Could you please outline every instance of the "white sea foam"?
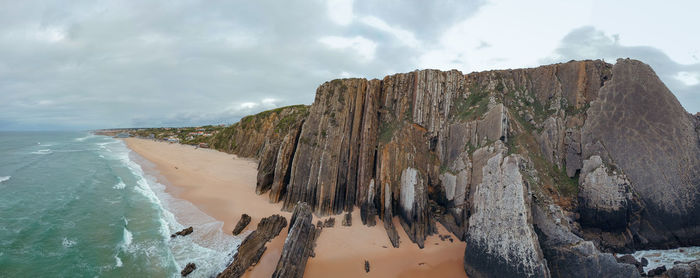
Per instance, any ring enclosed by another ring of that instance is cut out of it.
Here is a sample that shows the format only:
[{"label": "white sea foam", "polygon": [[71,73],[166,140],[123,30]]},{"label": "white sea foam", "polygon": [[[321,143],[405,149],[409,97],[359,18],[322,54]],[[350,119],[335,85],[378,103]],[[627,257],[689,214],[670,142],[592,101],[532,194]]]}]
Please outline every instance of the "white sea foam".
[{"label": "white sea foam", "polygon": [[683,247],[674,249],[662,250],[644,250],[638,251],[632,254],[635,259],[640,260],[643,258],[647,259],[649,263],[644,269],[645,272],[656,268],[662,265],[665,265],[667,269],[671,269],[676,261],[685,262],[696,260],[700,259],[700,246],[695,246],[693,247]]},{"label": "white sea foam", "polygon": [[123,235],[122,246],[125,250],[126,249],[132,244],[133,240],[133,234],[125,227],[123,231]]},{"label": "white sea foam", "polygon": [[123,266],[123,262],[122,261],[119,257],[120,256],[116,255],[114,257],[116,261],[116,267],[119,268],[117,267],[121,267]]},{"label": "white sea foam", "polygon": [[30,153],[34,154],[38,154],[41,155],[50,154],[54,152],[50,149],[43,149],[36,151]]},{"label": "white sea foam", "polygon": [[69,239],[66,237],[64,237],[62,241],[62,245],[66,248],[69,248],[75,245],[77,241]]},{"label": "white sea foam", "polygon": [[115,189],[123,189],[127,186],[126,185],[121,178],[118,177],[119,182],[112,187]]},{"label": "white sea foam", "polygon": [[12,177],[10,176],[0,176],[0,183],[7,181]]},{"label": "white sea foam", "polygon": [[[180,270],[187,262],[198,261],[198,272],[205,277],[215,275],[224,269],[231,259],[234,252],[240,244],[240,239],[223,233],[222,229],[223,223],[208,216],[186,201],[174,198],[165,192],[165,186],[157,182],[155,178],[145,174],[141,166],[129,158],[129,151],[122,141],[113,140],[118,144],[104,148],[113,152],[110,156],[114,156],[121,160],[132,173],[136,179],[136,185],[130,188],[146,198],[157,207],[161,214],[159,219],[160,225],[160,232],[170,248],[170,258]],[[170,234],[186,227],[178,222],[175,216],[171,211],[178,211],[179,216],[197,214],[193,219],[186,217],[188,226],[196,226],[195,233],[186,237],[178,237],[170,240]],[[129,253],[142,252],[146,254],[156,253],[148,243],[134,242],[128,250]]]},{"label": "white sea foam", "polygon": [[97,136],[93,134],[89,134],[89,135],[79,138],[75,138],[74,140],[80,142],[82,142],[86,140]]}]

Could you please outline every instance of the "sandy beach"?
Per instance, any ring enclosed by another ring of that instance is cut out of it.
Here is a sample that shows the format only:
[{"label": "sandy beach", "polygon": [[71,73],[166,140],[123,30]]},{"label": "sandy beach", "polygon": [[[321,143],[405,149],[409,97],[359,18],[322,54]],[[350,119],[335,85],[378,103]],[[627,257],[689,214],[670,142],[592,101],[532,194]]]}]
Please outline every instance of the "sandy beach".
[{"label": "sandy beach", "polygon": [[[292,213],[281,211],[281,203],[270,203],[266,194],[262,195],[255,195],[257,168],[256,161],[208,149],[196,149],[190,146],[140,139],[130,138],[124,140],[129,148],[153,164],[158,177],[165,180],[160,181],[168,187],[167,191],[175,197],[189,201],[203,212],[224,223],[223,227],[224,233],[230,233],[242,214],[247,213],[253,218],[246,230],[254,230],[260,219],[276,213],[289,218]],[[426,240],[424,250],[411,242],[399,224],[397,219],[394,219],[400,238],[400,248],[393,248],[380,221],[376,227],[362,226],[358,208],[353,211],[353,226],[345,227],[340,224],[342,215],[335,216],[337,224],[332,228],[324,228],[318,240],[314,258],[309,258],[305,272],[306,277],[466,277],[462,261],[466,243],[457,240],[453,242],[443,241],[436,235],[430,237]],[[282,233],[267,245],[267,249],[259,264],[252,268],[246,273],[246,277],[270,277],[278,261],[286,235],[286,228]],[[446,229],[438,224],[438,232],[442,235],[450,234]],[[365,273],[364,260],[370,261],[370,273]],[[314,223],[320,218],[315,217]]]}]

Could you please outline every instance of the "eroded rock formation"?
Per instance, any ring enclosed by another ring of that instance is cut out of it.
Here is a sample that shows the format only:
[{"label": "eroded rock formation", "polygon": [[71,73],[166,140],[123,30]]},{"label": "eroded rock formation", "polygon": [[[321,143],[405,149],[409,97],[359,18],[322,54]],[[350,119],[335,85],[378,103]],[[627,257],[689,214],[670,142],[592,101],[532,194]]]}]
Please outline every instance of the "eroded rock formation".
[{"label": "eroded rock formation", "polygon": [[248,268],[258,263],[263,254],[267,250],[266,244],[280,233],[283,228],[287,226],[287,219],[279,215],[272,215],[272,216],[264,218],[259,222],[256,230],[251,233],[246,237],[238,248],[237,252],[234,256],[232,261],[223,272],[219,273],[217,277],[222,278],[232,278],[241,277]]},{"label": "eroded rock formation", "polygon": [[298,112],[286,129],[276,133],[273,121],[246,120],[228,140],[237,143],[223,150],[260,158],[257,193],[269,192],[270,200],[290,210],[299,202],[305,202],[318,216],[335,215],[359,208],[362,224],[373,225],[381,219],[393,246],[398,247],[399,241],[393,220],[396,215],[411,241],[421,246],[439,222],[469,245],[465,258],[465,268],[472,276],[499,274],[506,276],[569,276],[573,273],[591,277],[611,275],[639,275],[633,265],[617,263],[613,256],[602,251],[629,251],[640,248],[700,244],[700,117],[688,114],[649,67],[638,61],[625,59],[613,65],[600,61],[576,61],[526,69],[479,72],[464,75],[458,71],[423,70],[388,76],[381,80],[343,79],[324,83],[317,89],[315,101],[306,114]]},{"label": "eroded rock formation", "polygon": [[250,216],[246,214],[242,214],[241,218],[240,218],[232,232],[233,235],[237,235],[240,234],[251,221],[251,217]]},{"label": "eroded rock formation", "polygon": [[316,232],[316,228],[312,223],[313,217],[310,207],[304,203],[298,203],[295,207],[291,218],[289,231],[282,250],[282,253],[272,277],[302,277],[304,273],[307,260],[313,253],[315,242],[317,236]]}]

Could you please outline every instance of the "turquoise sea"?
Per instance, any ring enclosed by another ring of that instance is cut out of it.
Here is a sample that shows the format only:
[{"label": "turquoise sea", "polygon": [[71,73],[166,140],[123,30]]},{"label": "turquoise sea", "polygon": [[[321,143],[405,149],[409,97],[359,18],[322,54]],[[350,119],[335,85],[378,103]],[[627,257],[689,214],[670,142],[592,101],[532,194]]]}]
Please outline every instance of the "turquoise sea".
[{"label": "turquoise sea", "polygon": [[[0,277],[180,277],[179,271],[189,262],[195,262],[198,268],[191,277],[208,277],[222,271],[241,239],[222,233],[221,228],[223,224],[202,213],[189,203],[175,198],[165,192],[165,186],[157,181],[158,173],[149,169],[149,163],[127,149],[123,142],[109,137],[93,135],[87,132],[0,132]],[[186,237],[170,238],[170,234],[192,225],[196,232]]]}]

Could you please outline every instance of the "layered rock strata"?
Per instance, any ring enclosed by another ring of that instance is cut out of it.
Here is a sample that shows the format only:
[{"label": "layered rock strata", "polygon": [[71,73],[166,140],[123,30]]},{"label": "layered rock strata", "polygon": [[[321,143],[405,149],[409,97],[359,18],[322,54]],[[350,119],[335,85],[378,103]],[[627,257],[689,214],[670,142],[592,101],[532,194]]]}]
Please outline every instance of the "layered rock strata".
[{"label": "layered rock strata", "polygon": [[282,250],[282,253],[272,277],[302,277],[304,273],[307,260],[313,253],[315,242],[317,236],[316,232],[316,228],[312,223],[313,217],[310,207],[304,203],[298,203],[295,207],[291,218],[289,231]]},{"label": "layered rock strata", "polygon": [[251,221],[251,217],[250,216],[246,214],[242,214],[241,218],[240,218],[232,232],[233,235],[237,235],[240,234]]},{"label": "layered rock strata", "polygon": [[[628,251],[640,248],[700,244],[700,118],[687,113],[649,67],[640,62],[626,59],[613,65],[600,61],[577,61],[534,68],[471,73],[464,75],[458,71],[423,70],[388,76],[381,80],[349,79],[336,80],[320,85],[307,115],[299,116],[289,128],[270,137],[255,154],[245,153],[260,159],[257,193],[269,192],[270,200],[291,211],[297,202],[304,202],[319,216],[333,215],[359,208],[362,224],[375,225],[377,217],[382,221],[393,246],[398,247],[399,241],[393,219],[396,215],[411,241],[422,247],[426,237],[433,233],[437,220],[471,247],[465,257],[465,269],[473,275],[492,275],[496,269],[505,276],[565,276],[578,265],[588,277],[610,273],[633,276],[636,270],[617,263],[612,256],[600,251]],[[259,134],[272,134],[268,125],[260,125],[260,130],[240,132],[261,143]],[[515,235],[524,236],[524,241],[514,242]],[[493,195],[512,201],[504,204]]]},{"label": "layered rock strata", "polygon": [[494,275],[501,277],[549,277],[549,272],[546,261],[540,249],[537,235],[532,225],[531,200],[529,189],[520,172],[519,162],[522,158],[518,155],[504,156],[506,150],[499,141],[495,146],[490,146],[488,151],[490,157],[482,169],[482,174],[472,193],[471,215],[469,219],[469,228],[466,238],[467,246],[464,259],[465,269],[469,277],[490,277]]},{"label": "layered rock strata", "polygon": [[237,252],[225,270],[216,276],[220,278],[232,278],[241,277],[248,268],[258,263],[263,254],[267,250],[266,244],[280,233],[283,228],[287,226],[287,219],[279,215],[272,215],[272,216],[264,218],[259,222],[256,230],[251,233],[246,237],[238,248]]}]

